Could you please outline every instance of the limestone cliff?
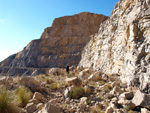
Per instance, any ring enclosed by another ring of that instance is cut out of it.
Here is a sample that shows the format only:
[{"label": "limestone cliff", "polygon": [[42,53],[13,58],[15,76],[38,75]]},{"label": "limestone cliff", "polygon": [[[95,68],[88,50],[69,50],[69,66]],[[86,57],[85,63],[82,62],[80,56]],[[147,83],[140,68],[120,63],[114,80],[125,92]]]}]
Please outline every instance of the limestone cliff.
[{"label": "limestone cliff", "polygon": [[93,69],[100,70],[105,73],[110,74],[117,74],[121,75],[121,80],[126,83],[130,84],[133,82],[140,82],[140,86],[143,87],[145,86],[148,81],[149,83],[150,77],[150,0],[120,0],[116,5],[109,19],[102,24],[100,26],[99,32],[94,36],[84,49],[81,60],[79,66],[86,67],[92,67]]},{"label": "limestone cliff", "polygon": [[[107,16],[92,13],[84,12],[85,13],[80,13],[72,16],[68,16],[57,18],[54,21],[51,27],[46,28],[42,34],[40,39],[34,40],[29,43],[24,49],[24,50],[16,54],[16,56],[12,59],[9,58],[4,61],[1,63],[1,67],[5,67],[9,68],[10,66],[13,71],[16,69],[14,69],[15,67],[20,68],[44,68],[61,67],[65,67],[69,62],[70,66],[74,65],[77,66],[81,58],[81,53],[84,47],[90,40],[90,35],[97,33],[99,28],[100,24],[108,18]],[[1,73],[4,69],[0,69]],[[5,69],[7,73],[9,69]]]}]

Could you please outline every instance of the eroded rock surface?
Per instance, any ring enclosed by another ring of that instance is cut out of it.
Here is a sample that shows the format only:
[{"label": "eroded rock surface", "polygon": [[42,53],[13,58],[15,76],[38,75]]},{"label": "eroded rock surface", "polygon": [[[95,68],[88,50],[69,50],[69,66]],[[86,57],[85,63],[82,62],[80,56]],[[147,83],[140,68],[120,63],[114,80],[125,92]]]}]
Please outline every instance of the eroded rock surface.
[{"label": "eroded rock surface", "polygon": [[[107,16],[92,13],[84,12],[72,16],[68,16],[57,18],[54,21],[51,27],[46,28],[42,34],[40,39],[34,40],[29,43],[24,49],[24,50],[16,54],[5,60],[1,63],[1,66],[6,68],[4,68],[0,69],[1,74],[3,71],[4,73],[9,71],[9,73],[15,74],[17,73],[12,73],[15,69],[10,69],[7,67],[13,67],[21,68],[19,67],[32,68],[48,68],[57,67],[62,68],[66,66],[69,63],[70,66],[75,65],[73,66],[77,66],[81,58],[81,53],[85,45],[90,41],[91,37],[90,35],[97,33],[99,28],[100,24],[108,18]],[[21,72],[23,71],[25,70],[21,70]],[[30,74],[32,74],[31,71]]]},{"label": "eroded rock surface", "polygon": [[142,90],[148,81],[149,81],[150,77],[150,72],[149,74],[150,68],[150,4],[149,0],[120,0],[116,5],[109,19],[102,24],[100,26],[99,32],[94,36],[84,49],[82,56],[82,58],[79,65],[81,67],[89,68],[91,67],[96,70],[100,70],[104,73],[111,74],[117,74],[121,75],[121,79],[123,83],[128,83],[128,85],[134,84],[139,85],[139,82],[140,83]]}]

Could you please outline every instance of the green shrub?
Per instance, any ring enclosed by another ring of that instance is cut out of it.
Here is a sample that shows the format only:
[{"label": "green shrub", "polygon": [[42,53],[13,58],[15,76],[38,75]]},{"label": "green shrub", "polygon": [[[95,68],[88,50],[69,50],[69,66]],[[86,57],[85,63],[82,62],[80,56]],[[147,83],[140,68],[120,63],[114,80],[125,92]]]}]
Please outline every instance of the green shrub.
[{"label": "green shrub", "polygon": [[16,91],[19,103],[20,106],[22,107],[26,106],[26,105],[28,102],[30,98],[30,92],[28,91],[27,90],[24,86],[21,87],[16,90]]},{"label": "green shrub", "polygon": [[47,78],[46,79],[46,83],[49,84],[54,83],[54,80]]},{"label": "green shrub", "polygon": [[10,94],[12,93],[7,90],[5,89],[7,88],[2,88],[0,91],[0,113],[19,113],[19,109],[14,102],[14,95],[12,94]]},{"label": "green shrub", "polygon": [[80,87],[75,87],[73,88],[72,88],[68,95],[69,97],[74,99],[78,99],[82,97],[86,96],[86,94],[84,88]]},{"label": "green shrub", "polygon": [[58,87],[58,83],[56,82],[51,84],[50,85],[50,89],[55,90],[56,90],[60,87]]}]

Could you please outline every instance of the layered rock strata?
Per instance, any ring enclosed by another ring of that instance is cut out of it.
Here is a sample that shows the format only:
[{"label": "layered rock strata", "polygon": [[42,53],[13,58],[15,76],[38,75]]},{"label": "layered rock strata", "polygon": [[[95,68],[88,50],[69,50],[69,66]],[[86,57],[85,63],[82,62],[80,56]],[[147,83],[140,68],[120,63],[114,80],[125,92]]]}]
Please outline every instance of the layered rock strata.
[{"label": "layered rock strata", "polygon": [[81,60],[79,66],[82,67],[88,68],[92,67],[93,69],[102,71],[103,73],[112,74],[119,74],[122,81],[129,84],[136,83],[142,87],[140,88],[144,88],[149,81],[150,79],[150,0],[120,0],[116,5],[109,19],[102,24],[100,26],[99,32],[93,37],[84,49]]},{"label": "layered rock strata", "polygon": [[78,14],[71,16],[67,16],[55,19],[51,27],[46,28],[42,34],[40,39],[34,40],[29,43],[24,49],[24,50],[11,57],[10,57],[1,63],[1,67],[4,69],[1,68],[0,71],[3,72],[5,71],[8,72],[4,67],[8,69],[9,68],[11,67],[11,72],[15,70],[16,66],[18,70],[18,68],[26,68],[24,69],[31,68],[49,68],[56,67],[63,68],[69,63],[70,66],[77,66],[81,58],[81,53],[85,45],[89,42],[91,38],[90,36],[98,31],[100,24],[108,18],[107,16],[91,13],[85,12],[83,13]]}]

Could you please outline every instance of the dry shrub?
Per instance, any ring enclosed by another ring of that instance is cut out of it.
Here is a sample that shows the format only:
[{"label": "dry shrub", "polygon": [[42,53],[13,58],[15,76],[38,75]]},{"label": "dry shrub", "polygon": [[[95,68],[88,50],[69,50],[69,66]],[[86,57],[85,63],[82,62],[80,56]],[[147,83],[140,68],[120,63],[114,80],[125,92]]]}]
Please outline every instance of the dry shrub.
[{"label": "dry shrub", "polygon": [[73,88],[72,88],[68,95],[70,98],[75,99],[80,99],[82,97],[86,96],[86,94],[84,88],[80,87],[75,87]]},{"label": "dry shrub", "polygon": [[16,90],[16,92],[18,99],[19,106],[23,107],[26,106],[26,105],[28,102],[30,98],[30,92],[28,91],[27,90],[24,86],[21,87]]},{"label": "dry shrub", "polygon": [[19,113],[20,108],[19,110],[19,108],[14,101],[15,97],[14,95],[5,88],[2,88],[0,91],[0,113]]}]

